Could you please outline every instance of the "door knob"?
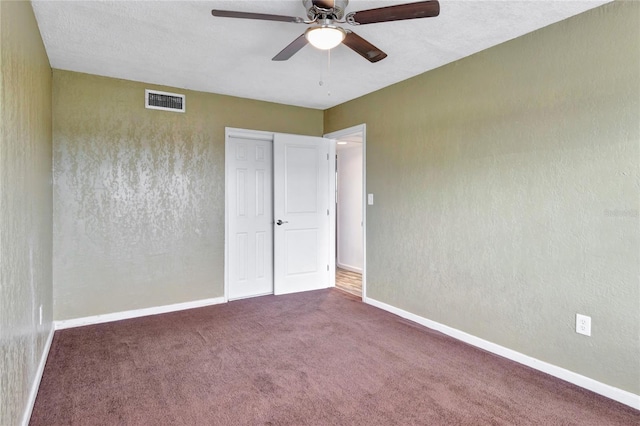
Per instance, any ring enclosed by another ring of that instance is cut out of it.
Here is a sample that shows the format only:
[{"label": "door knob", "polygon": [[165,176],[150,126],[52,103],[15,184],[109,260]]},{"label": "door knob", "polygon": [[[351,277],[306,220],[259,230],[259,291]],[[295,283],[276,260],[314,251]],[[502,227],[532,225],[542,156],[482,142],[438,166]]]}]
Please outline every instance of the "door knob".
[{"label": "door knob", "polygon": [[288,223],[288,221],[283,221],[279,219],[276,223],[277,225],[281,225],[285,223]]}]

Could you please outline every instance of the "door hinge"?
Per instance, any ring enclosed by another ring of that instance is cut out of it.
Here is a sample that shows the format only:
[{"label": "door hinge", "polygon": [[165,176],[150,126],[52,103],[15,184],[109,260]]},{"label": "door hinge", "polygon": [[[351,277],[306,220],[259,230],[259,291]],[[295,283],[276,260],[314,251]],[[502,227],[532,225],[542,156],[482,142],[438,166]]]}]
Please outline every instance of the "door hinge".
[{"label": "door hinge", "polygon": [[327,271],[329,271],[329,265],[327,265]]},{"label": "door hinge", "polygon": [[329,155],[327,152],[327,160],[329,160]]},{"label": "door hinge", "polygon": [[327,216],[329,216],[330,212],[329,213],[329,209],[327,209]]}]

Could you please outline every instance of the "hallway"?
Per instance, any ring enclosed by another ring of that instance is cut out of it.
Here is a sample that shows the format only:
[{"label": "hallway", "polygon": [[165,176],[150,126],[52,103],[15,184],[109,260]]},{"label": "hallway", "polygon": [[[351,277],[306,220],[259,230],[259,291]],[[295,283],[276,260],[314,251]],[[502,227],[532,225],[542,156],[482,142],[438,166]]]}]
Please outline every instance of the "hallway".
[{"label": "hallway", "polygon": [[336,288],[357,296],[362,298],[362,275],[357,273],[353,272],[340,268],[336,268]]}]

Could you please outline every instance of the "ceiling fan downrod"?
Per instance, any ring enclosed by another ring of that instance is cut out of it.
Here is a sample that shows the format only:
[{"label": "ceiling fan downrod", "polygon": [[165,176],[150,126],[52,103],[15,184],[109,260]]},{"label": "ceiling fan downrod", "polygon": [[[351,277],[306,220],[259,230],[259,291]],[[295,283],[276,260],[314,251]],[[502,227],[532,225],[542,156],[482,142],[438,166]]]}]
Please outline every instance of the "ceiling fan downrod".
[{"label": "ceiling fan downrod", "polygon": [[331,19],[337,22],[342,23],[347,22],[342,20],[344,16],[346,8],[349,2],[348,0],[302,0],[303,5],[307,11],[307,15],[311,20],[320,19]]}]

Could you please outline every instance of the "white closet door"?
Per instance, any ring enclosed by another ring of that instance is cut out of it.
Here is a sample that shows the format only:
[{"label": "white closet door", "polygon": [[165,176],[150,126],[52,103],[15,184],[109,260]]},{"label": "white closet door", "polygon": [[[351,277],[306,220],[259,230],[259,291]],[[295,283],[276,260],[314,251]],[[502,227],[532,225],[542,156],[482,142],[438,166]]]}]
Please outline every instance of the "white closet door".
[{"label": "white closet door", "polygon": [[228,225],[229,262],[228,267],[229,292],[228,299],[236,299],[273,293],[273,240],[272,169],[272,141],[248,139],[236,136],[228,139],[227,148],[227,181]]}]

